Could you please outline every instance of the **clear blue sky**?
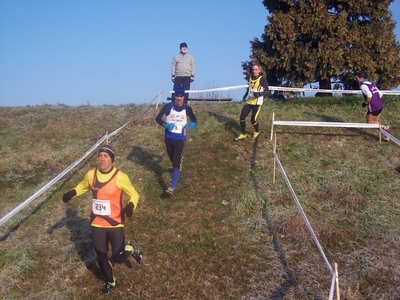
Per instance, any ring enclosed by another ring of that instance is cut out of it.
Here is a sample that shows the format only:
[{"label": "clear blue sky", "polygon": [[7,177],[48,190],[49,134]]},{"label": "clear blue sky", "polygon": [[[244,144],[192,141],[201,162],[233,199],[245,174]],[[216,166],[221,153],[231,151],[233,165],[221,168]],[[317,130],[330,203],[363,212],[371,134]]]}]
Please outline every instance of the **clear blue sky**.
[{"label": "clear blue sky", "polygon": [[[106,104],[147,103],[155,97],[161,89],[168,91],[172,89],[170,70],[173,55],[179,52],[179,44],[186,41],[188,50],[195,58],[197,72],[191,89],[203,89],[246,84],[242,74],[241,62],[250,59],[250,40],[261,37],[266,21],[267,11],[260,0],[211,0],[173,1],[151,0],[144,1],[132,0],[0,0],[0,106],[16,106],[54,104],[77,105],[99,105]],[[400,24],[400,0],[390,5],[396,20]],[[240,100],[245,89],[223,93]],[[399,41],[400,30],[398,25],[395,32]],[[163,93],[162,102],[169,94]]]}]

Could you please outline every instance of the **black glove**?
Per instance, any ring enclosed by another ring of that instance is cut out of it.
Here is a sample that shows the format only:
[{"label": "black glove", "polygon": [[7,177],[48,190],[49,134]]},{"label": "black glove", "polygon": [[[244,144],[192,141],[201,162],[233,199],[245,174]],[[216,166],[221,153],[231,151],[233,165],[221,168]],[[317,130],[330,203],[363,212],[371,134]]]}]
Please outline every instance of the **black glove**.
[{"label": "black glove", "polygon": [[133,211],[134,207],[132,202],[129,202],[125,207],[123,210],[123,213],[128,217],[132,217],[133,213]]},{"label": "black glove", "polygon": [[366,107],[367,105],[364,101],[362,104],[362,107]]},{"label": "black glove", "polygon": [[194,80],[194,76],[193,74],[190,78],[190,82],[193,82]]},{"label": "black glove", "polygon": [[248,96],[243,96],[242,101],[246,101],[247,97]]},{"label": "black glove", "polygon": [[76,190],[74,189],[72,190],[71,190],[67,192],[63,195],[63,201],[64,203],[68,203],[75,195],[76,197]]},{"label": "black glove", "polygon": [[175,75],[172,75],[171,79],[174,84],[175,82]]},{"label": "black glove", "polygon": [[260,97],[262,94],[259,92],[253,92],[253,96],[256,98]]}]

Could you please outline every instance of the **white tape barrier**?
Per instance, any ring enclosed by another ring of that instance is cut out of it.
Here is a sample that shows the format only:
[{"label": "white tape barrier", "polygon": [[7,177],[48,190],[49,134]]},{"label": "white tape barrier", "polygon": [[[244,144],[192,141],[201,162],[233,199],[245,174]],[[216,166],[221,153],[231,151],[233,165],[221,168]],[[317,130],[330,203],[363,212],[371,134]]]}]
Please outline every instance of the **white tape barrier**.
[{"label": "white tape barrier", "polygon": [[[381,128],[379,124],[357,123],[328,122],[319,122],[297,121],[275,121],[273,118],[271,129],[271,141],[273,134],[273,126],[276,125],[306,126],[329,127],[336,127],[359,128],[378,128],[383,135],[388,137],[388,138],[399,146],[400,146],[400,141],[382,128]],[[326,257],[310,225],[298,199],[289,181],[276,153],[274,153],[274,157],[286,183],[307,226],[320,252],[328,266],[329,271],[333,274],[329,296],[328,300],[333,300],[333,298],[335,283],[338,285],[338,273],[333,270]]]},{"label": "white tape barrier", "polygon": [[314,241],[324,260],[327,265],[329,271],[332,275],[332,281],[328,300],[333,300],[335,282],[338,282],[338,274],[334,271],[327,258],[309,222],[307,216],[306,216],[298,199],[285,172],[277,155],[274,152],[274,158],[283,177],[298,208],[305,222]]},{"label": "white tape barrier", "polygon": [[101,139],[86,152],[83,156],[73,163],[62,172],[44,186],[23,202],[20,204],[15,208],[0,219],[0,226],[2,225],[21,210],[42,194],[50,187],[60,179],[65,176],[68,172],[76,166],[95,150],[96,148],[108,138],[108,135],[104,135]]},{"label": "white tape barrier", "polygon": [[[339,93],[344,94],[361,94],[361,90],[337,90],[321,89],[305,88],[301,88],[281,87],[275,87],[271,86],[273,87],[269,87],[270,90],[281,91],[301,92],[320,93],[331,93],[335,94]],[[384,94],[393,95],[400,95],[400,91],[382,90],[381,92]]]},{"label": "white tape barrier", "polygon": [[[348,94],[361,94],[361,90],[335,90],[323,89],[303,88],[281,87],[273,86],[269,86],[270,91],[279,91],[302,92],[319,93]],[[194,93],[217,92],[238,89],[243,89],[248,87],[248,85],[239,85],[235,86],[217,88],[198,90],[190,90],[184,91],[189,94]],[[400,95],[400,91],[381,90],[381,93],[389,95]],[[167,93],[174,93],[174,91],[170,91]]]},{"label": "white tape barrier", "polygon": [[359,123],[355,123],[333,122],[321,122],[299,121],[278,121],[274,120],[274,113],[271,128],[271,134],[270,139],[271,141],[273,137],[274,127],[275,125],[294,126],[325,127],[335,127],[356,128],[380,128],[379,124]]},{"label": "white tape barrier", "polygon": [[[131,122],[134,120],[130,120],[120,127],[111,133],[105,135],[94,145],[87,151],[85,153],[83,156],[73,163],[62,172],[44,186],[23,202],[15,208],[0,219],[0,226],[2,225],[21,210],[42,194],[49,188],[68,173],[71,170],[76,166],[95,150],[99,146],[106,140],[115,135],[124,128]],[[157,96],[153,98],[153,100],[148,103],[139,115],[135,120],[136,120],[140,118],[150,107],[151,103],[156,99],[161,92]]]},{"label": "white tape barrier", "polygon": [[396,138],[392,135],[386,131],[384,129],[380,128],[381,133],[385,136],[386,136],[393,142],[399,146],[400,146],[400,140]]},{"label": "white tape barrier", "polygon": [[[226,87],[216,88],[200,90],[185,90],[185,93],[198,93],[211,92],[215,92],[231,90],[238,89],[246,88],[249,86],[247,85],[237,85],[239,86],[234,86]],[[167,93],[174,93],[174,91],[170,91]]]},{"label": "white tape barrier", "polygon": [[299,126],[320,127],[330,127],[353,128],[378,128],[383,136],[387,136],[391,141],[400,146],[400,140],[395,137],[383,129],[381,128],[379,124],[359,123],[353,123],[331,122],[320,122],[298,121],[277,121],[273,120],[271,128],[271,140],[273,133],[273,129],[275,125]]},{"label": "white tape barrier", "polygon": [[277,121],[273,120],[273,125],[284,125],[295,126],[326,127],[336,127],[357,128],[379,128],[379,124],[359,123],[354,123],[332,122],[320,122],[298,121]]},{"label": "white tape barrier", "polygon": [[274,158],[283,177],[298,208],[307,226],[312,237],[323,258],[326,263],[331,274],[335,276],[335,273],[333,269],[325,255],[323,250],[306,216],[298,199],[285,172],[277,155],[274,152]]}]

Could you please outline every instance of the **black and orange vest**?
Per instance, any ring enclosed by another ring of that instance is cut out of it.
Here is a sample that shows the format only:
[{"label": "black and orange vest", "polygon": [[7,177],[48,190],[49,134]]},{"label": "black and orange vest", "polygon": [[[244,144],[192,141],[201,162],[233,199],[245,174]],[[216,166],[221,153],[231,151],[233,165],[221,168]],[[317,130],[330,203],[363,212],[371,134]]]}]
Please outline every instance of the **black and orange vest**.
[{"label": "black and orange vest", "polygon": [[106,182],[102,183],[97,180],[97,169],[95,169],[94,174],[93,181],[91,185],[92,195],[92,201],[91,224],[96,227],[116,227],[114,226],[122,227],[124,222],[124,216],[122,212],[124,200],[124,193],[117,185],[116,180],[119,170],[117,169],[110,179]]}]

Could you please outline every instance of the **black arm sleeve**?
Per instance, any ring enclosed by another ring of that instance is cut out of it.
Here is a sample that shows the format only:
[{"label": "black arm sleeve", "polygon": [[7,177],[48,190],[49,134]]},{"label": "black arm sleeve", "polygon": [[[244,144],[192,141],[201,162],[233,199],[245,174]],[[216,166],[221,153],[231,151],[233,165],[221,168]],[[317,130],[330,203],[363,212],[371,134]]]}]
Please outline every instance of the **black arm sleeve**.
[{"label": "black arm sleeve", "polygon": [[165,115],[169,115],[170,111],[170,104],[166,104],[160,111],[156,117],[156,122],[160,125],[164,127],[165,122],[162,117]]},{"label": "black arm sleeve", "polygon": [[263,76],[261,79],[260,85],[261,84],[264,88],[264,92],[263,90],[262,94],[264,97],[269,97],[270,95],[270,91],[268,85],[267,79]]},{"label": "black arm sleeve", "polygon": [[190,118],[190,121],[197,123],[197,119],[193,112],[192,108],[188,106],[186,108],[188,117]]},{"label": "black arm sleeve", "polygon": [[243,98],[243,99],[247,98],[249,89],[248,86],[244,95]]}]

